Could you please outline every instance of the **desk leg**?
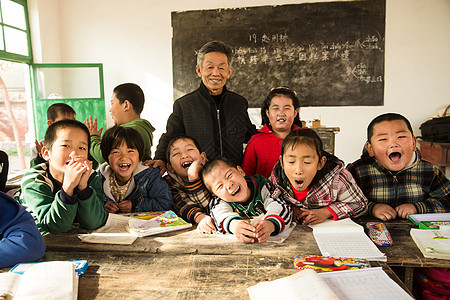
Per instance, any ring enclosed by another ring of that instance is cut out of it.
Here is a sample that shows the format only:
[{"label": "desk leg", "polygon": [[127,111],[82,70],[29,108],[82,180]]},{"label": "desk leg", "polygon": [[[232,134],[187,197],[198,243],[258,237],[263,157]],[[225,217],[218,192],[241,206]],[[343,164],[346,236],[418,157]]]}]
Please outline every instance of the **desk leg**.
[{"label": "desk leg", "polygon": [[408,290],[412,292],[414,276],[414,267],[405,267],[404,283]]}]

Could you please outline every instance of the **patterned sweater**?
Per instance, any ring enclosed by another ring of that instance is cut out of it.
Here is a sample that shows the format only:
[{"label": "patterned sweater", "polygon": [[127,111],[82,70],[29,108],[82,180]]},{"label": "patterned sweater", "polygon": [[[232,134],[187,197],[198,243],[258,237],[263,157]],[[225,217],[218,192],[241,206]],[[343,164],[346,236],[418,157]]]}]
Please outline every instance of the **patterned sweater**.
[{"label": "patterned sweater", "polygon": [[271,189],[272,197],[279,197],[285,200],[287,203],[309,209],[326,208],[331,212],[334,220],[350,217],[357,217],[367,212],[367,199],[359,187],[358,187],[350,173],[345,169],[343,163],[338,161],[336,166],[322,178],[310,186],[306,198],[303,202],[296,199],[290,183],[279,162],[275,166],[271,176]]},{"label": "patterned sweater", "polygon": [[209,213],[209,203],[212,196],[205,186],[200,178],[190,181],[185,181],[175,174],[169,172],[164,178],[170,187],[172,195],[174,199],[174,206],[176,213],[188,222],[195,224],[195,215],[198,213]]},{"label": "patterned sweater", "polygon": [[275,227],[275,231],[270,235],[276,235],[282,232],[292,221],[292,211],[290,206],[280,199],[271,197],[268,186],[268,180],[261,175],[255,175],[251,177],[245,176],[247,184],[252,193],[248,203],[243,204],[227,202],[215,196],[211,201],[210,204],[211,215],[215,221],[216,225],[220,232],[232,234],[229,227],[232,220],[237,219],[241,220],[259,216],[264,214],[264,220],[268,220],[274,223]]},{"label": "patterned sweater", "polygon": [[369,213],[371,214],[374,205],[378,203],[390,204],[393,207],[406,203],[411,203],[416,207],[417,213],[438,213],[450,211],[450,182],[440,170],[439,168],[422,159],[419,151],[417,149],[416,153],[417,157],[415,161],[400,171],[395,173],[383,168],[374,157],[364,154],[356,161],[348,165],[347,168],[353,175],[357,183],[369,200]]}]

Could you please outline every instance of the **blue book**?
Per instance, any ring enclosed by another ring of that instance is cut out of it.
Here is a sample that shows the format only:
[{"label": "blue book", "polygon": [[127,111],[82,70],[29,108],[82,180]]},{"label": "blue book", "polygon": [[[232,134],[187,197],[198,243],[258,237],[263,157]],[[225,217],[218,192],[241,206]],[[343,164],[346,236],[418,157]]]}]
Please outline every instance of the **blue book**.
[{"label": "blue book", "polygon": [[[87,268],[88,268],[88,264],[86,260],[72,260],[68,262],[72,262],[75,266],[75,270],[79,276],[84,274]],[[19,274],[23,274],[30,266],[41,263],[39,262],[32,262],[30,263],[23,263],[17,264],[12,268],[8,271],[11,272],[17,273]]]}]

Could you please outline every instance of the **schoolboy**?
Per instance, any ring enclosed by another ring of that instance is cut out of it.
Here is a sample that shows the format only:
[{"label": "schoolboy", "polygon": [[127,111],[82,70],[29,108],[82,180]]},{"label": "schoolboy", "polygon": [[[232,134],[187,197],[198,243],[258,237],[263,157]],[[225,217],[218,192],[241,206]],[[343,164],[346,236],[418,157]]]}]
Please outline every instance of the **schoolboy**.
[{"label": "schoolboy", "polygon": [[14,199],[0,191],[0,268],[12,266],[18,263],[35,261],[44,255],[46,247],[41,235],[30,213]]},{"label": "schoolboy", "polygon": [[438,213],[450,211],[450,182],[437,167],[422,159],[420,152],[416,148],[416,140],[410,123],[404,116],[394,113],[386,113],[375,118],[369,125],[367,131],[367,141],[365,147],[368,153],[363,153],[360,159],[347,166],[355,180],[369,200],[368,210],[370,214],[382,220],[389,220],[397,217],[406,218],[411,214],[420,213]]},{"label": "schoolboy", "polygon": [[99,169],[105,196],[104,200],[106,209],[108,213],[119,213],[164,211],[173,209],[173,199],[168,185],[157,169],[143,165],[141,162],[144,152],[144,142],[140,134],[132,128],[115,125],[107,130],[104,135],[101,144],[101,148],[103,157],[106,161]]},{"label": "schoolboy", "polygon": [[243,144],[248,142],[251,136],[256,133],[256,128],[251,122],[247,111],[249,102],[243,97],[227,89],[225,83],[232,73],[232,60],[233,54],[230,46],[220,41],[211,41],[202,46],[197,55],[196,73],[201,79],[200,88],[176,100],[173,106],[173,112],[167,120],[166,131],[160,138],[155,154],[153,167],[158,166],[163,174],[166,165],[165,159],[168,142],[175,136],[182,134],[186,134],[196,139],[209,159],[213,159],[217,157],[224,157],[237,164],[241,163],[243,155]]},{"label": "schoolboy", "polygon": [[[65,119],[69,119],[76,120],[76,113],[74,109],[70,106],[64,103],[53,103],[47,110],[47,125],[49,126],[54,123],[61,120]],[[30,162],[30,167],[33,167],[38,164],[46,162],[44,158],[43,160],[41,153],[41,150],[43,146],[43,140],[39,142],[39,141],[35,140],[35,148],[32,148],[32,152],[31,157],[34,157]]]},{"label": "schoolboy", "polygon": [[100,227],[106,221],[107,215],[103,202],[103,195],[99,175],[92,170],[92,162],[88,161],[89,139],[89,132],[86,126],[79,121],[66,119],[53,123],[46,131],[42,152],[43,158],[48,162],[36,166],[29,172],[25,174],[22,180],[19,200],[32,214],[41,233],[52,232],[67,232],[75,221],[79,222],[81,226],[87,229],[94,229]]},{"label": "schoolboy", "polygon": [[[124,83],[115,87],[111,99],[111,106],[109,110],[110,113],[115,125],[130,127],[138,131],[144,140],[145,145],[143,160],[151,160],[151,151],[154,128],[150,123],[150,122],[140,117],[145,103],[145,98],[142,89],[137,85],[133,83]],[[101,135],[103,128],[97,129],[97,118],[93,120],[91,115],[84,122],[90,132],[90,137],[91,145],[90,152],[93,158],[100,164],[105,162],[100,148],[101,140]]]},{"label": "schoolboy", "polygon": [[170,139],[167,150],[167,173],[169,174],[164,177],[169,185],[174,199],[174,206],[177,213],[185,220],[193,224],[198,224],[197,229],[201,232],[206,233],[210,233],[216,230],[214,220],[208,215],[209,209],[209,202],[212,196],[203,183],[200,175],[202,167],[206,162],[206,153],[201,151],[200,146],[196,140],[186,135],[180,135]]},{"label": "schoolboy", "polygon": [[[271,235],[276,235],[282,232],[290,223],[292,219],[292,212],[290,206],[280,199],[274,199],[270,196],[268,180],[261,175],[255,175],[251,177],[246,176],[242,168],[222,158],[218,158],[206,164],[202,170],[203,179],[205,184],[214,196],[210,203],[210,211],[213,218],[219,231],[234,234],[240,242],[249,243],[257,242],[262,243],[266,242]],[[264,219],[256,221],[253,225],[245,219],[248,219],[264,215]]]}]

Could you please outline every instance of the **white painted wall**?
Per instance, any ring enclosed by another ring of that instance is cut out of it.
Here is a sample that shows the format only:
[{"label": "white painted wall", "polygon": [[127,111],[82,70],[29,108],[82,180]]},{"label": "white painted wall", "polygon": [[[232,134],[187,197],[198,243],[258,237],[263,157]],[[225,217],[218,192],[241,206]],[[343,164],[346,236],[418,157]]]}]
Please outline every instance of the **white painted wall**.
[{"label": "white painted wall", "polygon": [[[35,40],[41,40],[41,45],[34,45],[35,57],[47,63],[56,62],[76,63],[89,62],[99,62],[104,64],[105,90],[107,110],[112,89],[122,82],[135,82],[143,88],[146,96],[146,103],[142,117],[150,120],[156,129],[154,145],[165,130],[166,121],[172,109],[171,20],[171,11],[175,11],[300,3],[306,1],[260,0],[243,1],[233,0],[212,2],[204,0],[175,0],[167,1],[145,0],[29,0],[31,14],[39,18],[39,30],[32,30]],[[323,125],[340,127],[341,131],[336,137],[336,155],[346,162],[351,162],[358,158],[365,140],[366,126],[376,116],[385,112],[397,112],[406,116],[412,123],[416,134],[420,135],[419,126],[423,121],[450,102],[450,56],[450,0],[387,0],[386,15],[385,94],[384,106],[374,107],[318,107],[301,109],[302,119],[309,120],[320,116]]]}]

